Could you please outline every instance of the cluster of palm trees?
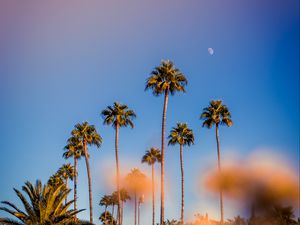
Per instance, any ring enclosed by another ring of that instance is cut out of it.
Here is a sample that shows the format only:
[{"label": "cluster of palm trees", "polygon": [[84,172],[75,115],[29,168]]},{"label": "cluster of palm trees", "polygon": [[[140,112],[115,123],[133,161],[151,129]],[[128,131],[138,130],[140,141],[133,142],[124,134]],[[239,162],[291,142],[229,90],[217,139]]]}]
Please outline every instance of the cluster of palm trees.
[{"label": "cluster of palm trees", "polygon": [[[186,77],[179,69],[174,66],[174,63],[168,60],[162,60],[161,64],[153,69],[149,77],[146,81],[145,90],[151,90],[154,96],[164,95],[164,99],[161,128],[161,144],[160,148],[151,147],[142,158],[142,163],[146,163],[152,167],[152,225],[155,225],[155,189],[154,185],[155,181],[154,166],[155,163],[160,163],[161,167],[160,182],[160,224],[165,224],[165,194],[164,190],[165,170],[165,148],[166,136],[165,138],[167,112],[169,97],[176,93],[185,92],[185,88],[188,82]],[[94,145],[99,148],[102,143],[102,138],[94,126],[86,122],[75,124],[64,150],[63,157],[66,159],[73,158],[74,165],[67,164],[60,168],[58,172],[49,179],[49,184],[57,186],[64,182],[65,187],[68,187],[68,179],[74,180],[74,212],[77,212],[77,194],[78,160],[84,156],[86,166],[88,182],[89,202],[90,223],[93,223],[92,186],[92,177],[90,167],[90,155],[87,147]],[[115,222],[118,225],[122,225],[123,211],[123,201],[120,180],[119,137],[119,128],[129,126],[134,127],[133,120],[136,116],[135,112],[126,105],[115,102],[110,106],[100,112],[103,119],[103,124],[113,126],[115,133],[115,149],[116,171],[116,192],[111,195],[101,199],[100,204],[107,207],[111,205],[113,210],[115,205],[117,206],[117,218]],[[219,100],[215,101],[211,101],[209,106],[203,110],[200,118],[204,120],[202,126],[210,128],[215,124],[216,130],[217,149],[218,161],[218,168],[221,173],[219,134],[219,126],[222,125],[232,126],[231,115],[227,107]],[[193,131],[188,127],[186,123],[178,123],[172,129],[168,138],[168,144],[173,145],[178,144],[180,148],[181,189],[181,211],[180,224],[184,225],[184,178],[183,155],[183,146],[189,146],[194,143],[194,138]],[[223,221],[224,216],[223,209],[223,194],[221,189],[220,192],[221,224]],[[127,179],[136,179],[138,171],[132,170]],[[136,216],[137,190],[133,187],[134,198],[135,202],[135,225],[136,223]],[[114,212],[110,213],[113,219]],[[106,208],[104,217],[106,218]],[[113,200],[109,203],[108,199]]]},{"label": "cluster of palm trees", "polygon": [[[185,87],[188,82],[184,74],[179,69],[175,67],[173,62],[167,60],[161,62],[161,65],[155,68],[146,82],[146,90],[150,89],[155,96],[164,95],[164,100],[162,122],[161,147],[161,201],[160,224],[163,224],[165,220],[164,213],[164,178],[165,172],[164,168],[165,156],[164,152],[165,150],[165,135],[166,119],[169,94],[173,95],[177,92],[185,92]],[[209,106],[204,109],[200,117],[204,121],[202,125],[204,127],[211,128],[214,124],[216,128],[217,152],[218,156],[218,169],[221,173],[220,152],[219,135],[218,133],[219,125],[224,125],[231,126],[233,123],[231,119],[231,115],[226,105],[222,104],[222,100],[211,100]],[[181,224],[184,225],[184,175],[183,164],[182,147],[185,145],[190,145],[194,143],[194,136],[191,129],[189,129],[185,123],[178,123],[176,127],[173,128],[169,137],[169,144],[180,144],[180,158],[182,181],[182,192],[181,215]],[[222,224],[224,220],[223,203],[223,196],[221,188],[220,191],[220,200],[221,222]]]},{"label": "cluster of palm trees", "polygon": [[[108,195],[104,195],[101,199],[99,203],[100,206],[104,206],[105,208],[105,209],[104,213],[102,213],[99,219],[104,223],[102,224],[111,224],[116,223],[114,213],[115,206],[118,205],[118,195],[117,191],[114,191],[112,194]],[[132,199],[126,190],[127,189],[122,188],[121,190],[120,188],[121,206],[122,204],[121,211],[121,221],[123,218],[123,205],[126,201]],[[110,205],[111,207],[111,212],[108,212],[107,209]]]},{"label": "cluster of palm trees", "polygon": [[90,223],[93,223],[93,217],[92,194],[92,184],[90,166],[89,161],[90,155],[89,157],[88,146],[93,145],[100,147],[102,142],[102,138],[97,132],[95,127],[86,122],[76,124],[74,128],[71,133],[71,137],[68,139],[67,144],[64,149],[65,149],[63,156],[66,158],[74,157],[74,175],[75,173],[74,182],[74,209],[76,209],[77,193],[77,162],[82,155],[85,159],[88,179],[89,203],[90,219]]}]

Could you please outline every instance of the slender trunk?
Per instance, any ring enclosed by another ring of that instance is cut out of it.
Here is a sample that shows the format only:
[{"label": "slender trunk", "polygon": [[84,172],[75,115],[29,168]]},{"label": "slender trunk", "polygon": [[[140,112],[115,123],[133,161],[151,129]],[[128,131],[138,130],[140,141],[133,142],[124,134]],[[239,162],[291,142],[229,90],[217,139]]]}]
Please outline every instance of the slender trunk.
[{"label": "slender trunk", "polygon": [[154,180],[154,164],[152,164],[152,225],[155,225],[155,188],[154,183],[155,185]]},{"label": "slender trunk", "polygon": [[115,155],[116,159],[117,175],[117,193],[118,201],[117,221],[119,225],[123,225],[121,223],[120,215],[121,207],[120,190],[120,173],[119,166],[118,149],[118,138],[119,126],[120,125],[116,124],[115,131]]},{"label": "slender trunk", "polygon": [[114,219],[114,207],[115,205],[113,203],[112,208],[112,216]]},{"label": "slender trunk", "polygon": [[105,205],[105,210],[104,214],[105,212],[104,216],[104,220],[106,223],[106,217],[107,209],[107,205]]},{"label": "slender trunk", "polygon": [[182,197],[181,200],[181,225],[185,224],[184,223],[184,176],[183,159],[183,147],[184,146],[180,145],[180,159],[181,175],[181,192],[182,190],[181,197]]},{"label": "slender trunk", "polygon": [[121,225],[123,222],[123,215],[124,203],[125,202],[121,201]]},{"label": "slender trunk", "polygon": [[140,225],[140,206],[141,204],[139,200],[138,205],[138,225]]},{"label": "slender trunk", "polygon": [[[77,196],[77,164],[78,160],[74,155],[74,210],[76,210]],[[75,213],[75,215],[75,220],[77,217]]]},{"label": "slender trunk", "polygon": [[84,151],[86,164],[88,179],[89,198],[89,202],[90,216],[90,223],[93,223],[93,214],[92,210],[93,212],[92,201],[92,191],[91,178],[89,162],[87,146],[86,140],[85,142],[85,139],[83,143],[84,147]]},{"label": "slender trunk", "polygon": [[134,212],[134,225],[138,225],[135,223],[137,223],[136,219],[137,221],[136,215],[137,217],[136,213],[137,215],[137,197],[136,190],[134,194],[134,198],[135,204],[134,202],[135,207]]},{"label": "slender trunk", "polygon": [[[68,189],[68,178],[65,178],[65,184],[67,191]],[[65,206],[67,203],[67,197],[66,195],[65,202]]]},{"label": "slender trunk", "polygon": [[[219,135],[218,128],[218,124],[216,124],[216,135],[217,147],[218,163],[218,172],[221,173],[221,167],[220,150]],[[220,207],[221,219],[221,223],[222,225],[224,221],[224,217],[223,202],[223,191],[221,186],[220,188]]]},{"label": "slender trunk", "polygon": [[167,109],[168,101],[168,90],[166,90],[165,93],[164,104],[162,122],[162,130],[161,149],[161,211],[160,220],[160,224],[163,224],[164,220],[164,154],[165,136],[166,118]]}]

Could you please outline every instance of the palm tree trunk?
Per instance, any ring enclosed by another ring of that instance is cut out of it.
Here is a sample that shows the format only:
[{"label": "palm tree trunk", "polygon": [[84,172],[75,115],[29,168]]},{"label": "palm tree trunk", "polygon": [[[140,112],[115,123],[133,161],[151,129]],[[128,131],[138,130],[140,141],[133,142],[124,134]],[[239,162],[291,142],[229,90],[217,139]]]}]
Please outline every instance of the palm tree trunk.
[{"label": "palm tree trunk", "polygon": [[136,219],[137,215],[137,195],[135,190],[134,196],[135,200],[134,198],[135,203],[134,206],[135,204],[134,215],[134,225],[137,225],[137,217]]},{"label": "palm tree trunk", "polygon": [[162,122],[162,130],[161,149],[161,211],[160,220],[160,224],[163,224],[164,220],[164,154],[165,136],[166,118],[167,109],[168,101],[168,88],[165,92],[164,104]]},{"label": "palm tree trunk", "polygon": [[183,159],[183,147],[184,146],[180,145],[180,159],[181,175],[181,192],[182,190],[181,197],[182,197],[181,200],[181,225],[185,224],[184,223],[184,176]]},{"label": "palm tree trunk", "polygon": [[[74,155],[74,210],[76,211],[77,193],[77,164],[78,160]],[[75,215],[75,220],[77,217],[75,213]]]},{"label": "palm tree trunk", "polygon": [[121,207],[122,205],[121,210],[121,225],[123,222],[123,215],[124,203],[125,202],[121,201]]},{"label": "palm tree trunk", "polygon": [[117,191],[118,203],[117,220],[119,225],[122,225],[121,222],[120,216],[121,208],[120,190],[120,183],[119,176],[120,178],[119,166],[118,149],[118,136],[119,126],[120,125],[116,124],[115,131],[115,155],[116,159],[117,175]]},{"label": "palm tree trunk", "polygon": [[105,210],[104,214],[105,212],[104,219],[106,222],[106,217],[107,209],[107,205],[105,205]]},{"label": "palm tree trunk", "polygon": [[[66,177],[65,182],[66,189],[68,189],[68,177],[67,179]],[[67,203],[67,197],[66,195],[65,202],[65,206]]]},{"label": "palm tree trunk", "polygon": [[113,203],[112,208],[112,216],[114,219],[114,207],[115,205]]},{"label": "palm tree trunk", "polygon": [[[216,124],[216,135],[217,147],[218,163],[218,172],[221,173],[221,167],[220,150],[219,135],[218,128],[218,124]],[[221,219],[221,223],[222,225],[224,221],[224,217],[223,202],[223,191],[221,186],[220,188],[220,203]]]},{"label": "palm tree trunk", "polygon": [[138,225],[140,225],[140,205],[141,205],[140,201],[138,201]]},{"label": "palm tree trunk", "polygon": [[154,164],[152,164],[152,225],[155,225],[155,193],[154,178]]},{"label": "palm tree trunk", "polygon": [[93,215],[92,198],[92,191],[91,180],[90,169],[88,156],[87,147],[87,146],[85,139],[83,142],[84,148],[85,159],[87,171],[88,179],[89,198],[89,202],[90,216],[90,223],[93,223]]}]

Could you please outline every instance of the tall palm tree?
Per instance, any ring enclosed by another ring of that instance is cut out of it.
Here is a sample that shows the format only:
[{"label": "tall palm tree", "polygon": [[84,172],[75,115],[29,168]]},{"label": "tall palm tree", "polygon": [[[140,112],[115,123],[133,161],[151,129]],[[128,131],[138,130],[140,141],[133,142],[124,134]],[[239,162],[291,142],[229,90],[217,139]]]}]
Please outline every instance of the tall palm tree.
[{"label": "tall palm tree", "polygon": [[89,199],[90,219],[90,223],[93,223],[93,216],[92,195],[92,189],[90,169],[89,160],[89,155],[87,145],[95,145],[99,148],[101,146],[102,140],[101,136],[98,134],[94,126],[89,124],[88,122],[82,122],[84,123],[79,124],[81,123],[76,124],[71,134],[81,142],[82,142],[84,155],[85,155],[85,159],[87,171],[88,179]]},{"label": "tall palm tree", "polygon": [[137,203],[138,198],[137,196],[143,191],[146,178],[145,174],[140,171],[139,169],[135,168],[133,169],[132,169],[130,173],[126,176],[126,180],[128,184],[128,189],[133,193],[134,197],[134,203],[135,207],[134,214],[134,225],[137,225],[137,207],[138,201]]},{"label": "tall palm tree", "polygon": [[185,224],[184,223],[184,177],[183,158],[183,146],[187,145],[189,146],[194,143],[194,139],[193,130],[189,129],[186,123],[177,123],[177,126],[172,128],[172,129],[169,136],[169,140],[168,144],[171,145],[179,144],[180,146],[180,157],[181,177],[181,198],[182,196],[181,203],[181,225]]},{"label": "tall palm tree", "polygon": [[14,189],[15,192],[23,205],[24,210],[20,209],[14,204],[5,200],[0,203],[9,207],[0,207],[0,210],[4,211],[15,217],[15,219],[5,218],[0,218],[0,224],[7,225],[16,225],[39,224],[44,225],[49,224],[56,225],[65,224],[69,224],[74,222],[74,215],[84,210],[67,209],[73,204],[73,199],[65,204],[63,203],[70,190],[65,188],[64,183],[56,187],[48,185],[42,185],[41,181],[38,180],[35,185],[31,184],[30,182],[26,182],[22,189],[25,194],[16,189]]},{"label": "tall palm tree", "polygon": [[[203,127],[212,128],[214,124],[216,128],[215,132],[217,145],[218,166],[218,170],[220,174],[221,172],[220,146],[219,137],[219,125],[225,125],[229,127],[232,126],[233,122],[231,119],[231,114],[229,110],[226,105],[222,104],[222,100],[211,100],[209,106],[203,109],[203,111],[200,117],[200,119],[204,120],[203,124],[202,125]],[[223,192],[221,187],[220,190],[220,205],[221,219],[221,223],[225,222],[224,221],[223,200]]]},{"label": "tall palm tree", "polygon": [[[77,170],[78,164],[78,158],[79,160],[82,156],[84,157],[83,145],[81,141],[77,140],[79,139],[72,136],[67,140],[67,144],[64,148],[65,152],[63,153],[63,157],[66,159],[73,157],[74,161],[74,208],[76,211],[77,193],[77,184],[78,168]],[[76,215],[75,216],[76,218]]]},{"label": "tall palm tree", "polygon": [[109,106],[101,112],[102,118],[103,116],[104,121],[103,123],[107,125],[112,125],[115,130],[115,150],[116,166],[117,182],[118,208],[118,224],[121,225],[121,211],[120,184],[120,172],[119,163],[118,150],[119,128],[122,127],[126,127],[129,125],[132,129],[134,126],[132,119],[136,117],[136,115],[133,110],[128,109],[128,106],[115,102],[114,102],[113,106]]},{"label": "tall palm tree", "polygon": [[[68,190],[68,179],[73,180],[74,176],[75,173],[74,168],[71,164],[67,163],[69,164],[65,164],[61,166],[57,172],[58,175],[61,176],[64,181],[66,187]],[[65,199],[65,204],[67,201],[67,196]]]},{"label": "tall palm tree", "polygon": [[164,102],[162,118],[162,125],[161,148],[161,201],[160,224],[164,223],[164,160],[165,138],[166,116],[167,111],[168,101],[169,94],[173,95],[177,92],[185,92],[185,87],[187,84],[187,80],[184,74],[181,73],[179,69],[175,68],[174,63],[168,60],[162,60],[161,65],[155,68],[151,73],[150,77],[146,81],[146,85],[145,90],[152,89],[154,96],[164,95]]},{"label": "tall palm tree", "polygon": [[138,200],[138,225],[140,225],[140,219],[141,211],[140,213],[141,204],[145,203],[144,202],[144,195],[141,195]]},{"label": "tall palm tree", "polygon": [[142,158],[142,163],[146,163],[150,166],[152,167],[152,225],[155,225],[155,182],[154,169],[154,165],[156,162],[160,163],[161,161],[161,154],[159,149],[154,147],[153,146],[150,150],[146,151],[145,155]]}]

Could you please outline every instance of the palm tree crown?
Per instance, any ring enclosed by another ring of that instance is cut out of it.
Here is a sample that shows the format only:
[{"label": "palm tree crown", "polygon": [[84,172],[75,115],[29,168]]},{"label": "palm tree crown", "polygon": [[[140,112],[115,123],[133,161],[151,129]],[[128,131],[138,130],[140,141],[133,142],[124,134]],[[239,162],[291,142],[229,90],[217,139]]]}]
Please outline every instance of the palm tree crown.
[{"label": "palm tree crown", "polygon": [[220,124],[227,125],[228,127],[232,126],[233,122],[231,119],[231,114],[228,109],[226,105],[223,105],[221,100],[211,100],[210,103],[209,107],[204,108],[200,118],[204,120],[203,124],[201,125],[204,127],[211,128],[214,124],[218,125]]},{"label": "palm tree crown", "polygon": [[[127,200],[131,200],[131,198],[128,192],[125,188],[121,188],[120,190],[120,194],[121,200],[122,202],[126,202]],[[117,194],[115,191],[114,194]]]},{"label": "palm tree crown", "polygon": [[75,174],[74,167],[69,163],[67,164],[65,164],[60,167],[57,173],[59,175],[64,179],[66,180],[68,179],[73,180]]},{"label": "palm tree crown", "polygon": [[67,210],[73,202],[73,200],[68,202],[64,205],[63,203],[70,190],[65,189],[63,184],[56,187],[44,185],[38,180],[34,186],[30,182],[26,182],[22,189],[29,197],[27,199],[18,189],[13,189],[21,201],[24,207],[24,211],[20,209],[15,205],[7,201],[3,201],[2,204],[9,206],[11,209],[4,207],[0,207],[0,210],[4,211],[10,214],[15,217],[18,221],[13,219],[5,218],[0,218],[0,224],[15,225],[35,224],[39,224],[43,225],[50,224],[56,225],[63,224],[69,224],[74,220],[74,216],[83,210]]},{"label": "palm tree crown", "polygon": [[172,128],[172,129],[168,138],[169,138],[169,140],[168,144],[171,145],[179,144],[180,145],[186,145],[191,146],[189,145],[194,144],[194,136],[192,130],[188,128],[187,124],[185,123],[177,123],[177,126]]},{"label": "palm tree crown", "polygon": [[141,162],[144,163],[148,163],[146,164],[151,165],[155,163],[155,162],[159,162],[160,164],[161,160],[161,154],[159,149],[154,147],[153,147],[149,150],[147,150],[145,154],[142,158]]},{"label": "palm tree crown", "polygon": [[94,144],[95,145],[99,148],[101,146],[102,142],[102,138],[97,132],[94,125],[89,125],[89,123],[87,122],[82,122],[84,123],[79,123],[75,125],[75,129],[72,131],[72,135],[76,138],[81,142],[85,142],[90,145]]},{"label": "palm tree crown", "polygon": [[129,187],[134,187],[131,189],[139,189],[142,183],[143,185],[145,184],[146,176],[145,174],[141,172],[138,168],[133,168],[130,172],[126,177],[126,181],[128,182]]},{"label": "palm tree crown", "polygon": [[50,186],[57,187],[63,184],[65,185],[65,184],[61,176],[57,173],[53,175],[48,179],[48,182],[46,183]]},{"label": "palm tree crown", "polygon": [[117,127],[115,126],[123,127],[129,126],[133,128],[134,126],[132,119],[136,117],[136,115],[133,110],[129,110],[127,105],[119,104],[121,103],[114,102],[113,106],[109,106],[104,110],[101,112],[102,118],[103,116],[104,121],[103,123],[108,125],[112,124],[115,129]]},{"label": "palm tree crown", "polygon": [[151,72],[151,76],[146,80],[146,85],[145,90],[152,89],[153,93],[153,94],[157,96],[166,93],[164,92],[169,92],[173,95],[176,92],[185,92],[185,87],[187,84],[187,80],[183,73],[181,73],[179,69],[175,67],[173,62],[168,60],[162,60],[161,65],[157,67]]},{"label": "palm tree crown", "polygon": [[111,196],[107,195],[104,195],[100,200],[99,205],[107,207],[112,204],[112,201]]},{"label": "palm tree crown", "polygon": [[66,160],[67,159],[71,157],[74,157],[78,159],[82,156],[84,156],[83,147],[83,143],[77,138],[73,136],[67,140],[67,144],[64,148],[65,152],[64,151],[63,156]]}]

